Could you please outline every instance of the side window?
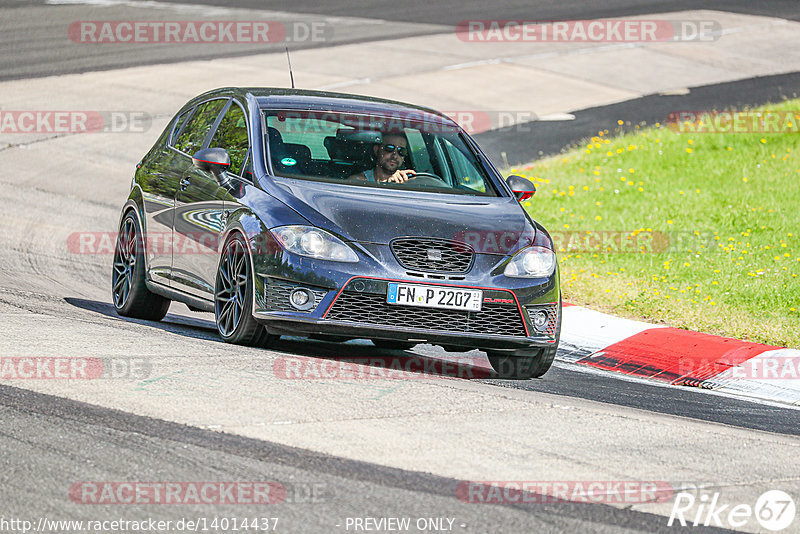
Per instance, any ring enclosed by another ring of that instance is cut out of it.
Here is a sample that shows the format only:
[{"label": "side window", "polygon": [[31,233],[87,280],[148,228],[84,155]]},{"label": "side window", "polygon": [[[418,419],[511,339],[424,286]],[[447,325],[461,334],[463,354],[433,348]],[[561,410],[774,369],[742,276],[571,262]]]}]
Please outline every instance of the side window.
[{"label": "side window", "polygon": [[466,154],[453,145],[449,140],[443,138],[443,146],[451,162],[455,181],[456,187],[467,188],[480,192],[486,192],[486,186],[482,174]]},{"label": "side window", "polygon": [[220,111],[227,101],[226,99],[216,99],[199,105],[195,113],[188,121],[179,136],[175,144],[175,148],[190,155],[190,156],[202,147],[204,140],[211,128]]},{"label": "side window", "polygon": [[241,175],[244,178],[252,182],[253,181],[252,162],[250,155],[248,155],[242,170]]},{"label": "side window", "polygon": [[182,127],[186,121],[189,116],[191,116],[192,112],[195,108],[191,108],[180,115],[175,123],[174,127],[170,134],[169,145],[174,145],[174,144],[180,133]]},{"label": "side window", "polygon": [[414,170],[421,172],[434,172],[433,166],[430,160],[426,144],[422,134],[419,130],[407,128],[405,132],[411,156],[411,158],[407,158],[407,165],[412,162]]},{"label": "side window", "polygon": [[227,150],[229,154],[231,162],[231,171],[239,175],[249,147],[246,121],[244,113],[241,107],[233,102],[221,121],[210,143],[210,147],[223,148]]}]

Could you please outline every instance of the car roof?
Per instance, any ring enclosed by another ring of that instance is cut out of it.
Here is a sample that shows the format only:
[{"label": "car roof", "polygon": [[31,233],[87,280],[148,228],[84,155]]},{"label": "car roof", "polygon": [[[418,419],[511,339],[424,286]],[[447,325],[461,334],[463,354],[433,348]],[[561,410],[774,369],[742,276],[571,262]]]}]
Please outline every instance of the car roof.
[{"label": "car roof", "polygon": [[193,101],[198,101],[215,96],[227,96],[238,97],[243,100],[250,94],[254,97],[262,109],[325,111],[345,113],[361,113],[405,117],[452,126],[458,126],[453,120],[440,112],[433,109],[392,100],[366,96],[324,91],[265,87],[226,87],[210,91],[196,97]]}]

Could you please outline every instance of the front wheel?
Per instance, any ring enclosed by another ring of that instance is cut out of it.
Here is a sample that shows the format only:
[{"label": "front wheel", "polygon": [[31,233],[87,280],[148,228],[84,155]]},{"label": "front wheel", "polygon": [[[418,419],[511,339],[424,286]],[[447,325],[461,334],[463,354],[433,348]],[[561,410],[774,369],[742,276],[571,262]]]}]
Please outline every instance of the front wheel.
[{"label": "front wheel", "polygon": [[220,258],[215,285],[215,320],[218,331],[223,340],[230,343],[252,346],[266,346],[272,338],[263,326],[256,321],[252,315],[252,302],[253,286],[252,273],[246,243],[240,234],[234,234],[225,244]]},{"label": "front wheel", "polygon": [[559,300],[558,311],[558,320],[555,332],[555,342],[547,347],[506,352],[487,350],[486,352],[491,365],[495,372],[500,378],[509,379],[523,379],[538,378],[544,375],[550,368],[555,358],[560,339],[561,325],[561,304]]},{"label": "front wheel", "polygon": [[494,351],[487,351],[487,355],[491,365],[495,372],[500,378],[509,379],[524,379],[537,378],[542,376],[549,370],[554,360],[558,346],[556,346],[532,350],[518,351],[510,354]]},{"label": "front wheel", "polygon": [[116,312],[122,316],[154,321],[160,321],[166,314],[170,304],[170,300],[150,292],[146,286],[145,279],[145,267],[143,239],[135,216],[129,212],[125,217],[120,227],[116,242],[113,261],[112,282],[112,299]]}]

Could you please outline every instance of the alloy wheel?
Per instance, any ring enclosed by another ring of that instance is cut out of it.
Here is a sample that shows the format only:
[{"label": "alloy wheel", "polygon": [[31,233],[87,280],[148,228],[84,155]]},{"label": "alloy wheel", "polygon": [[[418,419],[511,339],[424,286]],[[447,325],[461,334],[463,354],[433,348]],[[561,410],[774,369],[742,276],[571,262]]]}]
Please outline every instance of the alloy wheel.
[{"label": "alloy wheel", "polygon": [[247,259],[247,253],[241,241],[237,238],[229,241],[223,253],[217,276],[217,289],[215,295],[215,310],[217,323],[220,334],[224,337],[229,337],[233,335],[241,321],[247,296],[247,291],[249,272],[249,265]]},{"label": "alloy wheel", "polygon": [[133,282],[134,272],[136,267],[137,253],[136,255],[137,243],[136,228],[134,222],[131,218],[126,218],[118,235],[113,261],[112,294],[116,308],[122,308],[128,300]]}]

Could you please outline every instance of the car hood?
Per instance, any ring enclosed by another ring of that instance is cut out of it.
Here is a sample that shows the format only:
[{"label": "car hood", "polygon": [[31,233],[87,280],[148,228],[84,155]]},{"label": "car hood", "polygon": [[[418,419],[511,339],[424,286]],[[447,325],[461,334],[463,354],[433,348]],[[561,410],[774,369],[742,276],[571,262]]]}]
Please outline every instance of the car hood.
[{"label": "car hood", "polygon": [[314,182],[302,180],[280,179],[275,181],[277,197],[313,224],[355,242],[387,244],[393,239],[405,236],[428,237],[467,242],[479,253],[508,254],[533,242],[535,229],[514,197],[485,197],[442,194],[419,191],[407,191]]}]

